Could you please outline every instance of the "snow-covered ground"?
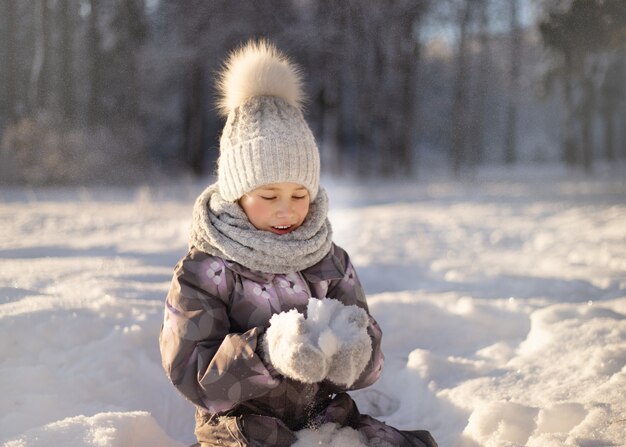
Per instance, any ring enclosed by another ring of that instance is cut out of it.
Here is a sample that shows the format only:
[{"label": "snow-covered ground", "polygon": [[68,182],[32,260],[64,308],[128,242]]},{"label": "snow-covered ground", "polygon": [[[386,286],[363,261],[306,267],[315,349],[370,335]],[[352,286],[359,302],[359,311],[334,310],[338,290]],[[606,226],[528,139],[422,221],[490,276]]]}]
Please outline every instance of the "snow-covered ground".
[{"label": "snow-covered ground", "polygon": [[[573,180],[557,170],[537,173],[490,172],[465,181],[424,181],[408,185],[371,183],[357,184],[327,182],[336,242],[349,251],[368,294],[371,311],[383,328],[386,365],[382,378],[371,388],[354,393],[361,410],[398,427],[430,429],[441,446],[626,446],[626,176],[614,173]],[[178,396],[161,371],[157,340],[162,318],[162,304],[174,265],[184,253],[192,203],[203,183],[189,183],[129,189],[38,189],[0,188],[0,437],[4,446],[181,446],[193,443],[193,409]],[[303,434],[300,444],[330,443],[327,428],[324,432]]]}]

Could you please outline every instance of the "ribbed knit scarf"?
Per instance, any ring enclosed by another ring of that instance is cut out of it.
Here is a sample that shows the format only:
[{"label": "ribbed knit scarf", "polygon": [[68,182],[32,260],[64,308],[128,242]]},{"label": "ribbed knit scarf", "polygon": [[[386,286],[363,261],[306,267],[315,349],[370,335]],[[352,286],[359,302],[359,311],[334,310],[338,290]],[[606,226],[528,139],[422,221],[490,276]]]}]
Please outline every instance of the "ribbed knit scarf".
[{"label": "ribbed knit scarf", "polygon": [[288,273],[302,270],[319,262],[329,252],[332,241],[332,228],[327,218],[328,200],[325,192],[321,187],[316,198],[310,205],[308,214],[302,225],[290,233],[278,235],[271,232],[256,229],[250,222],[242,208],[235,202],[227,202],[220,196],[216,183],[204,190],[196,200],[193,210],[193,219],[189,244],[211,255],[215,255],[240,264],[252,270],[270,273]]}]

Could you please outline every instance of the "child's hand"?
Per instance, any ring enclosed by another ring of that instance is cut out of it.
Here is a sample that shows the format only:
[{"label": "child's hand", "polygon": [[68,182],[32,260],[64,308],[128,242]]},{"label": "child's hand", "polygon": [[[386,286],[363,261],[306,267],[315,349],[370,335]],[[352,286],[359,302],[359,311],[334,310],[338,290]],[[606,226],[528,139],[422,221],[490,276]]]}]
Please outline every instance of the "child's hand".
[{"label": "child's hand", "polygon": [[339,341],[337,351],[329,360],[330,365],[327,379],[340,386],[351,386],[358,378],[366,367],[371,355],[372,350],[371,339],[367,331],[368,321],[368,314],[362,309],[354,305],[342,307],[336,317],[330,321],[330,329]]},{"label": "child's hand", "polygon": [[263,344],[266,358],[278,372],[287,377],[306,383],[314,383],[322,381],[327,375],[329,366],[326,358],[322,351],[311,342],[311,334],[305,323],[303,315],[293,309],[288,312],[273,315],[270,321],[270,325],[265,334]]},{"label": "child's hand", "polygon": [[371,340],[367,330],[369,318],[364,310],[354,305],[346,306],[334,299],[325,299],[321,300],[310,298],[307,311],[308,319],[294,309],[271,316],[269,327],[266,332],[263,343],[266,359],[280,374],[305,383],[315,383],[327,379],[340,386],[351,386],[358,378],[365,368],[371,356]]},{"label": "child's hand", "polygon": [[312,298],[308,301],[306,325],[314,343],[322,350],[329,365],[329,371],[326,378],[337,385],[349,387],[356,381],[365,368],[371,356],[371,340],[367,332],[369,320],[367,312],[355,305],[346,306],[338,300],[327,298],[321,300]]}]

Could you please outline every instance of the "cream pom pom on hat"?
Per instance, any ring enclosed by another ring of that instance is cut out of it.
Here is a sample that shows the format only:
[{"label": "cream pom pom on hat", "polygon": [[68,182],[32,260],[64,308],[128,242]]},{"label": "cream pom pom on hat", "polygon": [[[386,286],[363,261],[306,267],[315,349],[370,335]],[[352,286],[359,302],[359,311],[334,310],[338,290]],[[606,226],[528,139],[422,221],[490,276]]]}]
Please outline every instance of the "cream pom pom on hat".
[{"label": "cream pom pom on hat", "polygon": [[302,114],[302,81],[299,69],[282,53],[271,44],[264,40],[249,42],[231,54],[226,62],[218,83],[220,112],[227,118],[220,141],[220,154],[218,162],[218,185],[220,194],[226,201],[235,201],[251,190],[266,184],[285,182],[297,183],[306,187],[313,201],[319,189],[320,166],[319,153],[314,137]]}]

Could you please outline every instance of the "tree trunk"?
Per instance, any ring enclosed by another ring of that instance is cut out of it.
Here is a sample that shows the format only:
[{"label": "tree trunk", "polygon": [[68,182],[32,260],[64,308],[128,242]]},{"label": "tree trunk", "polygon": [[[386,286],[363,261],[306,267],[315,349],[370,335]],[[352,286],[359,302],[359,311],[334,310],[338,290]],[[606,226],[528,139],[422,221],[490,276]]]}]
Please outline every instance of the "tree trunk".
[{"label": "tree trunk", "polygon": [[520,63],[522,54],[522,38],[518,18],[519,0],[510,0],[510,22],[511,42],[509,88],[509,95],[507,111],[506,131],[505,138],[505,164],[514,164],[517,158],[517,140],[516,142],[518,109],[520,74]]},{"label": "tree trunk", "polygon": [[593,137],[592,133],[593,123],[593,116],[595,101],[595,93],[592,82],[588,75],[585,75],[583,81],[583,103],[581,107],[582,142],[582,166],[586,172],[590,172],[592,168],[593,158]]},{"label": "tree trunk", "polygon": [[61,29],[61,33],[59,55],[59,70],[60,86],[59,84],[61,109],[64,116],[71,121],[75,115],[75,102],[74,93],[72,88],[73,82],[73,48],[72,50],[74,31],[74,22],[72,19],[71,11],[68,4],[70,0],[59,0],[59,24]]},{"label": "tree trunk", "polygon": [[617,57],[612,60],[605,74],[601,88],[601,112],[604,130],[604,155],[606,160],[610,162],[615,161],[618,157],[616,145],[616,136],[615,119],[619,111],[624,73],[623,69],[624,63],[623,59],[619,53]]},{"label": "tree trunk", "polygon": [[315,22],[322,24],[323,39],[328,45],[322,45],[317,59],[310,62],[319,68],[326,67],[318,72],[318,77],[321,81],[319,93],[316,98],[319,105],[319,132],[323,145],[321,149],[322,167],[334,176],[347,172],[342,162],[341,153],[342,131],[346,130],[340,126],[342,110],[340,106],[342,102],[343,86],[349,83],[345,78],[345,70],[340,69],[343,54],[345,50],[345,42],[348,36],[335,30],[345,29],[346,21],[346,15],[343,9],[337,8],[331,18],[331,22],[327,23],[328,8],[332,4],[324,2],[315,2]]},{"label": "tree trunk", "polygon": [[102,67],[103,69],[102,55],[100,49],[100,35],[98,30],[99,12],[98,0],[90,0],[90,5],[91,9],[89,19],[87,38],[87,42],[89,58],[89,78],[90,86],[87,109],[87,115],[88,119],[91,124],[95,123],[99,118],[101,113],[101,104],[100,99],[103,94]]},{"label": "tree trunk", "polygon": [[605,156],[606,160],[610,162],[614,162],[616,158],[615,154],[614,133],[615,135],[614,126],[614,110],[608,106],[603,109],[604,135],[604,148]]},{"label": "tree trunk", "polygon": [[184,138],[182,150],[182,159],[185,164],[192,169],[195,175],[202,175],[204,171],[204,164],[206,152],[206,121],[205,117],[206,111],[206,99],[204,93],[204,71],[200,62],[197,60],[192,64],[188,85],[186,103],[184,114]]},{"label": "tree trunk", "polygon": [[472,119],[471,134],[469,152],[469,161],[471,165],[475,166],[481,163],[484,157],[484,145],[485,123],[486,103],[487,93],[489,89],[488,76],[489,78],[489,67],[491,56],[489,44],[488,18],[488,7],[487,0],[481,0],[480,7],[480,34],[479,38],[480,46],[480,56],[477,76],[476,95],[475,106],[472,115]]},{"label": "tree trunk", "polygon": [[38,0],[35,6],[35,16],[34,37],[35,47],[29,83],[29,110],[33,113],[39,108],[45,105],[47,93],[49,92],[48,83],[49,77],[49,57],[50,35],[49,10],[47,0]]},{"label": "tree trunk", "polygon": [[122,29],[118,30],[126,39],[121,48],[123,61],[127,68],[125,72],[125,78],[128,85],[125,91],[126,97],[123,103],[126,116],[132,120],[138,120],[140,109],[141,87],[141,81],[139,77],[138,62],[138,53],[143,35],[143,25],[144,21],[143,12],[143,2],[136,0],[124,0],[121,6],[122,16]]},{"label": "tree trunk", "polygon": [[573,166],[577,164],[579,159],[578,154],[578,148],[576,136],[576,130],[575,107],[573,95],[572,62],[570,53],[566,52],[564,55],[565,58],[563,67],[564,71],[563,76],[564,101],[565,105],[565,114],[563,126],[562,145],[562,155],[563,159],[569,166]]},{"label": "tree trunk", "polygon": [[414,173],[414,153],[417,134],[416,129],[416,81],[419,56],[418,43],[413,34],[413,28],[416,18],[411,15],[402,21],[402,32],[397,43],[399,50],[399,60],[396,69],[399,73],[400,82],[397,88],[400,95],[399,108],[400,125],[398,130],[399,134],[395,171],[402,176],[411,177]]},{"label": "tree trunk", "polygon": [[621,127],[620,125],[621,131],[620,139],[621,143],[621,158],[626,161],[626,113],[622,113],[618,115],[621,117]]},{"label": "tree trunk", "polygon": [[2,42],[3,40],[5,59],[6,57],[4,86],[5,94],[5,110],[3,115],[6,115],[9,121],[15,121],[17,118],[17,106],[16,102],[17,80],[16,38],[15,19],[15,2],[11,1],[2,2],[4,15],[3,31]]},{"label": "tree trunk", "polygon": [[[383,47],[384,43],[378,39],[374,39],[374,68],[372,72],[371,83],[366,94],[371,99],[371,105],[364,110],[370,110],[371,132],[369,136],[369,151],[360,154],[360,174],[367,176],[377,166],[378,173],[384,177],[390,175],[392,171],[392,159],[395,148],[395,142],[391,140],[388,132],[389,124],[389,95],[393,94],[390,85],[386,85],[388,70],[385,51]],[[376,35],[382,37],[381,24],[376,23]],[[365,136],[365,129],[362,129],[362,135]]]},{"label": "tree trunk", "polygon": [[453,99],[451,115],[451,132],[449,154],[452,165],[453,172],[455,176],[459,175],[465,156],[467,143],[469,123],[468,108],[468,100],[467,96],[469,81],[467,37],[469,23],[471,16],[471,0],[465,0],[458,22],[459,34],[457,50],[456,71],[456,76],[453,89]]},{"label": "tree trunk", "polygon": [[385,150],[386,146],[381,140],[381,129],[384,125],[380,117],[380,110],[385,107],[380,101],[380,90],[384,90],[382,84],[384,64],[383,54],[381,50],[381,34],[379,24],[375,16],[375,9],[369,0],[361,3],[353,0],[349,2],[350,6],[347,17],[347,21],[349,29],[346,34],[346,54],[350,56],[354,69],[346,68],[343,78],[352,84],[342,84],[344,106],[343,123],[354,121],[353,135],[350,135],[349,148],[353,155],[351,159],[355,161],[355,173],[361,178],[366,178],[371,175],[372,171],[377,165],[380,152]]}]

